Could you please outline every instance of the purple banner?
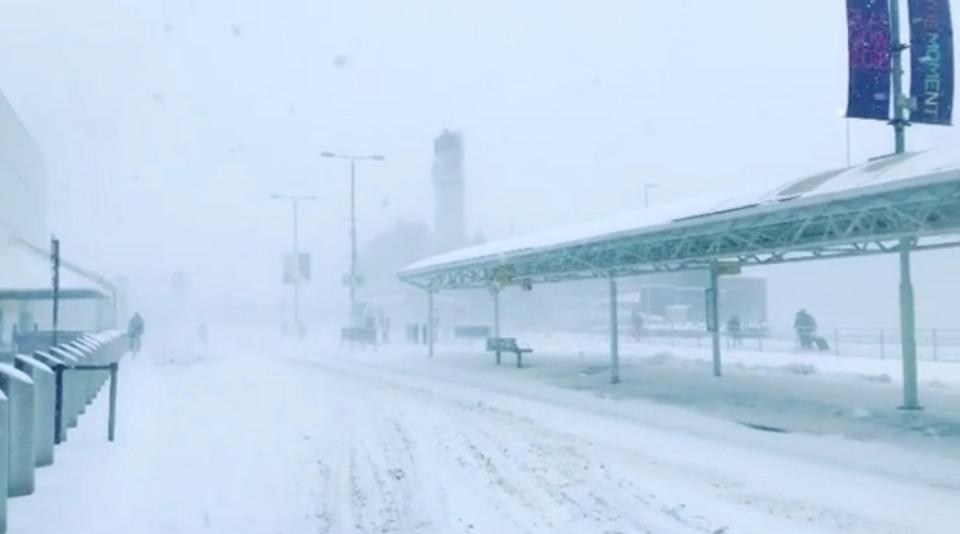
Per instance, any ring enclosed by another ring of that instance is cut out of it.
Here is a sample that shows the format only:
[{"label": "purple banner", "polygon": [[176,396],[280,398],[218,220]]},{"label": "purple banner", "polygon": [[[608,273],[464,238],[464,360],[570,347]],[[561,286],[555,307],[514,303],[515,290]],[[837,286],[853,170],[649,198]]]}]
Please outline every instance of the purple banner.
[{"label": "purple banner", "polygon": [[911,122],[945,125],[951,125],[954,87],[954,71],[953,36],[949,0],[909,0],[910,29],[911,33],[911,97],[916,101],[916,108],[911,114]]},{"label": "purple banner", "polygon": [[890,115],[891,85],[891,34],[889,5],[888,0],[847,0],[848,29],[849,74],[847,117],[883,120],[888,120]]}]

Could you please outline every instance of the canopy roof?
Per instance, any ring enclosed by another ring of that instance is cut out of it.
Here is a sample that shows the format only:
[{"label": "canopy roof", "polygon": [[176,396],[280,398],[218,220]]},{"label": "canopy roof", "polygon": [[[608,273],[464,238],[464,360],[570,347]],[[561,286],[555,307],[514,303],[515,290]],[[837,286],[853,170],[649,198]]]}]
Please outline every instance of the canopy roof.
[{"label": "canopy roof", "polygon": [[[48,252],[14,237],[0,237],[4,241],[0,246],[0,299],[9,300],[51,299],[53,294],[52,285],[52,270]],[[60,299],[87,299],[108,298],[112,293],[113,288],[103,278],[96,274],[78,267],[68,261],[61,261],[60,278]]]},{"label": "canopy roof", "polygon": [[469,247],[419,261],[398,273],[403,281],[428,289],[467,288],[524,281],[549,282],[605,276],[706,268],[711,261],[734,261],[746,265],[887,252],[895,249],[900,239],[907,237],[915,248],[955,246],[960,228],[960,149],[939,149],[880,158],[854,167],[830,171],[792,181],[774,188],[764,188],[732,195],[708,195],[681,202],[631,212],[587,223]]}]

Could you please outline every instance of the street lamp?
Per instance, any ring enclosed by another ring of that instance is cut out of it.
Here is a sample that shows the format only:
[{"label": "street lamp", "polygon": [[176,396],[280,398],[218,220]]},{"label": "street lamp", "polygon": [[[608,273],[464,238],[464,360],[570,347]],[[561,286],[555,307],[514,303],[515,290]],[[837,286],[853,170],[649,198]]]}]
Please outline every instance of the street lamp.
[{"label": "street lamp", "polygon": [[[299,263],[299,203],[302,201],[310,201],[317,200],[317,197],[313,195],[287,195],[271,194],[270,198],[274,200],[288,201],[291,205],[292,211],[293,235],[293,256]],[[296,278],[293,282],[294,302],[294,319],[297,335],[302,337],[303,331],[300,319],[299,300],[299,292],[300,280]]]},{"label": "street lamp", "polygon": [[356,210],[356,161],[385,161],[385,156],[377,154],[361,156],[340,154],[324,151],[320,155],[325,158],[348,160],[350,164],[350,237],[351,254],[350,269],[348,282],[351,311],[351,320],[356,310],[356,288],[358,284],[357,249]]},{"label": "street lamp", "polygon": [[649,208],[649,191],[660,187],[660,185],[655,183],[643,183],[644,201],[644,208]]}]

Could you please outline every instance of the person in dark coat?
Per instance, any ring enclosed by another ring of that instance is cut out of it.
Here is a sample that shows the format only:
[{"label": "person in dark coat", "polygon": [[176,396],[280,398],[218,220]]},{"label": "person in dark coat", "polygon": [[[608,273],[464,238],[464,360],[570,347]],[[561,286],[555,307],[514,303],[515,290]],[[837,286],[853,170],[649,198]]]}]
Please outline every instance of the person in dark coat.
[{"label": "person in dark coat", "polygon": [[144,319],[137,311],[130,320],[128,324],[128,328],[127,333],[130,339],[130,350],[134,355],[140,351],[141,347],[141,338],[145,331]]},{"label": "person in dark coat", "polygon": [[639,341],[642,338],[644,325],[644,320],[642,315],[640,311],[636,309],[631,311],[631,320],[634,338]]},{"label": "person in dark coat", "polygon": [[801,309],[796,315],[794,325],[800,345],[801,349],[806,350],[812,350],[813,348],[815,334],[817,329],[817,325],[813,316],[804,309]]},{"label": "person in dark coat", "polygon": [[737,315],[733,315],[729,320],[727,324],[727,331],[730,341],[732,347],[738,347],[742,346],[742,327],[740,319]]}]

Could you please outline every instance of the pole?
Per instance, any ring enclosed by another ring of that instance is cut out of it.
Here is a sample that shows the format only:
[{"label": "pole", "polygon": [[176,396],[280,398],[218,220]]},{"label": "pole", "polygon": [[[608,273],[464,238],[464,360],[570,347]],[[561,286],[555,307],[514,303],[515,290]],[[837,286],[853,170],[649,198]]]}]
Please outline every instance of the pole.
[{"label": "pole", "polygon": [[900,0],[890,0],[890,19],[892,42],[892,81],[893,103],[893,119],[889,122],[893,125],[895,134],[895,154],[901,154],[905,152],[905,129],[908,123],[905,117],[905,99],[902,88],[904,72],[902,62],[902,53],[907,47],[900,39]]},{"label": "pole", "polygon": [[711,331],[712,339],[713,369],[713,375],[717,377],[722,376],[719,319],[718,307],[719,293],[718,285],[719,280],[718,265],[716,260],[712,260],[710,264],[710,287],[708,291],[707,306],[708,304],[707,317],[708,326]]},{"label": "pole", "polygon": [[294,304],[294,325],[298,338],[301,334],[301,330],[299,292],[299,274],[300,272],[299,239],[298,206],[298,202],[295,198],[292,202],[293,230],[293,242],[294,262],[295,260],[298,275],[293,284]]},{"label": "pole", "polygon": [[427,337],[428,349],[428,356],[432,358],[434,355],[434,341],[435,337],[434,332],[434,291],[431,289],[427,289],[428,297]]},{"label": "pole", "polygon": [[911,278],[910,257],[911,239],[903,238],[900,242],[900,310],[901,332],[903,379],[903,402],[902,409],[911,410],[920,409],[918,397],[916,340],[914,306],[914,296]]},{"label": "pole", "polygon": [[116,414],[117,390],[118,367],[118,363],[115,362],[110,365],[110,385],[109,408],[108,431],[108,441],[113,442],[115,438]]},{"label": "pole", "polygon": [[932,341],[933,345],[932,349],[933,355],[933,360],[936,361],[938,360],[938,341],[937,330],[933,328],[932,333]]},{"label": "pole", "polygon": [[880,356],[881,360],[885,359],[885,342],[884,337],[885,337],[883,328],[881,328],[880,331]]},{"label": "pole", "polygon": [[496,363],[499,367],[501,363],[500,340],[500,290],[497,288],[493,288],[492,293],[494,309],[494,337],[496,341]]},{"label": "pole", "polygon": [[619,369],[619,351],[618,296],[617,283],[612,271],[609,278],[610,332],[611,377],[611,383],[616,384],[620,382]]},{"label": "pole", "polygon": [[351,314],[355,310],[356,304],[356,287],[357,265],[357,240],[356,217],[356,209],[355,205],[356,199],[355,160],[350,158],[350,221],[351,225],[350,230],[351,258],[349,291],[351,310]]},{"label": "pole", "polygon": [[59,444],[64,441],[63,422],[64,371],[64,367],[61,363],[54,366],[55,376],[55,402],[54,425],[55,434],[54,439],[55,444]]},{"label": "pole", "polygon": [[60,241],[55,237],[51,237],[51,257],[53,274],[52,275],[53,294],[52,317],[52,346],[58,345],[59,304],[60,276]]}]

